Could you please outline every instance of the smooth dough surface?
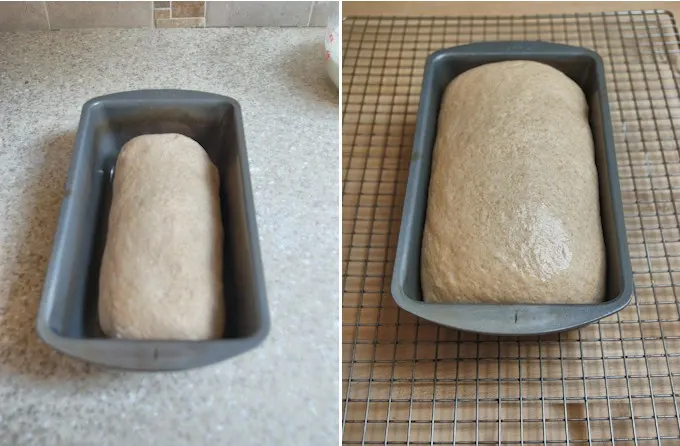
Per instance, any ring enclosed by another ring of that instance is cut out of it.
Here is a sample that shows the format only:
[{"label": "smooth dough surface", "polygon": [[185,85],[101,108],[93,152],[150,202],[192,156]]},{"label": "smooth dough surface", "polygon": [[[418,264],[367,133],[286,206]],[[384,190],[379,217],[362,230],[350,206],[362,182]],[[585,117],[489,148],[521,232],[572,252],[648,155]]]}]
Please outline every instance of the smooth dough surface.
[{"label": "smooth dough surface", "polygon": [[98,309],[101,328],[107,336],[126,339],[163,340],[202,340],[222,337],[225,312],[222,291],[222,267],[223,233],[219,197],[219,175],[204,149],[194,140],[180,134],[154,134],[133,138],[123,146],[116,163],[106,242],[100,272]]},{"label": "smooth dough surface", "polygon": [[606,259],[599,206],[598,176],[595,163],[594,145],[588,120],[588,105],[584,94],[578,85],[561,72],[547,65],[528,61],[508,61],[476,67],[457,77],[446,89],[441,105],[430,181],[421,255],[421,282],[424,302],[494,303],[591,303],[604,300]]}]

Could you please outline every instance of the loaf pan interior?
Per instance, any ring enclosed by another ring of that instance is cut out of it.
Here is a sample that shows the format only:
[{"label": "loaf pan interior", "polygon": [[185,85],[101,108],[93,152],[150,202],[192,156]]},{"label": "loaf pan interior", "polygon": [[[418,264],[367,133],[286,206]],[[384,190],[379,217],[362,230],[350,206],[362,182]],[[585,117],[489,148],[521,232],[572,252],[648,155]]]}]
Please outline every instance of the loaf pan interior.
[{"label": "loaf pan interior", "polygon": [[[92,99],[83,108],[59,222],[45,284],[38,321],[38,332],[45,341],[57,349],[85,360],[116,367],[150,369],[172,369],[199,366],[237,354],[255,346],[266,336],[269,326],[262,267],[240,107],[234,99],[206,93],[172,90],[149,90],[119,93]],[[219,170],[221,211],[224,231],[224,296],[226,307],[226,328],[222,340],[199,342],[155,341],[128,341],[107,339],[101,331],[97,315],[99,270],[107,233],[107,225],[116,160],[122,146],[129,140],[139,135],[170,132],[184,134],[200,143]]]},{"label": "loaf pan interior", "polygon": [[[584,48],[541,42],[516,42],[483,42],[441,50],[430,55],[426,64],[415,133],[413,149],[392,284],[392,295],[399,306],[416,315],[443,325],[474,332],[511,335],[538,334],[561,331],[584,325],[616,312],[625,307],[632,297],[633,280],[626,236],[603,64],[598,54]],[[586,96],[590,111],[589,119],[595,145],[595,156],[599,179],[601,215],[607,254],[607,288],[605,301],[597,304],[571,305],[559,305],[428,304],[422,301],[420,278],[420,252],[427,205],[431,158],[437,132],[438,116],[441,99],[446,87],[456,76],[479,65],[508,60],[530,60],[545,63],[563,72],[581,86]]]}]

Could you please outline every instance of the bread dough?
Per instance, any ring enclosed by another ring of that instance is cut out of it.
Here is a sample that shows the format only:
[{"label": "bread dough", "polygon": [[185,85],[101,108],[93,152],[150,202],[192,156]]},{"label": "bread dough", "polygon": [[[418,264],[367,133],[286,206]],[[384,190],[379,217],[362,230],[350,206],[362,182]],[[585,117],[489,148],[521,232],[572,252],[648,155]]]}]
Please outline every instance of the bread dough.
[{"label": "bread dough", "polygon": [[116,164],[106,243],[100,271],[98,309],[101,328],[108,337],[144,340],[202,340],[222,337],[225,312],[222,290],[223,236],[219,196],[219,175],[204,149],[194,140],[180,134],[156,134],[135,137],[123,146]]},{"label": "bread dough", "polygon": [[508,61],[476,67],[455,78],[447,88],[441,103],[431,174],[421,256],[421,279],[423,298],[426,302],[491,303],[594,303],[602,300],[605,292],[606,259],[599,207],[599,191],[593,141],[588,119],[588,104],[581,88],[563,73],[547,65],[528,61]]}]

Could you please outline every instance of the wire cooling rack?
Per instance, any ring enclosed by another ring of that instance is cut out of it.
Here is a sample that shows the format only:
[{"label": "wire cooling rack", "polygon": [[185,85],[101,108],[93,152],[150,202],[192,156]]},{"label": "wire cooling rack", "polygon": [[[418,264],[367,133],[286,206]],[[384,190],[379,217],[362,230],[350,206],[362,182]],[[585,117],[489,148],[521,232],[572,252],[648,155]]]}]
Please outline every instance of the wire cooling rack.
[{"label": "wire cooling rack", "polygon": [[[343,29],[343,444],[448,445],[479,444],[511,445],[534,444],[680,445],[680,300],[680,232],[677,208],[680,189],[680,154],[677,141],[680,107],[678,84],[678,38],[673,18],[663,11],[524,17],[346,18]],[[433,50],[475,41],[537,39],[588,47],[600,53],[605,63],[628,236],[635,277],[636,291],[634,303],[616,315],[576,331],[535,338],[500,338],[466,333],[436,326],[398,309],[389,292],[425,58]]]}]

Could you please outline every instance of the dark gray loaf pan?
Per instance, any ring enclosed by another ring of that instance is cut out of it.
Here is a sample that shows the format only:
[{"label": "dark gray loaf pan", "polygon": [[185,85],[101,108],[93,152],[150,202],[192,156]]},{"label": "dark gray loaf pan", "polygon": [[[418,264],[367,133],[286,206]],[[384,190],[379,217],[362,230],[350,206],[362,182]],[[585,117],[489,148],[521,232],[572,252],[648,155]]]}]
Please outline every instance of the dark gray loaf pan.
[{"label": "dark gray loaf pan", "polygon": [[[37,331],[41,339],[55,349],[78,359],[114,368],[152,371],[175,370],[204,366],[243,353],[259,344],[269,332],[269,319],[259,243],[240,106],[231,98],[207,93],[176,90],[147,90],[118,93],[92,99],[84,105],[78,130],[37,321]],[[221,208],[224,231],[224,283],[227,324],[222,339],[207,341],[142,341],[109,339],[101,332],[97,315],[99,268],[107,232],[108,209],[110,205],[113,170],[119,151],[128,140],[139,135],[170,132],[184,134],[202,145],[219,171]]]},{"label": "dark gray loaf pan", "polygon": [[[626,237],[610,115],[602,60],[596,53],[583,48],[544,42],[514,42],[476,43],[437,51],[428,57],[425,68],[402,220],[397,249],[391,290],[395,301],[403,309],[424,319],[446,326],[462,330],[495,335],[535,335],[568,330],[593,322],[621,310],[629,303],[633,290],[633,278]],[[530,60],[545,63],[563,72],[580,85],[585,93],[590,109],[589,119],[594,138],[599,182],[601,214],[607,254],[607,284],[606,299],[603,303],[582,305],[503,305],[481,304],[431,304],[422,301],[420,278],[420,253],[427,203],[431,158],[437,131],[437,122],[441,98],[446,87],[456,76],[479,65],[508,60]]]}]

